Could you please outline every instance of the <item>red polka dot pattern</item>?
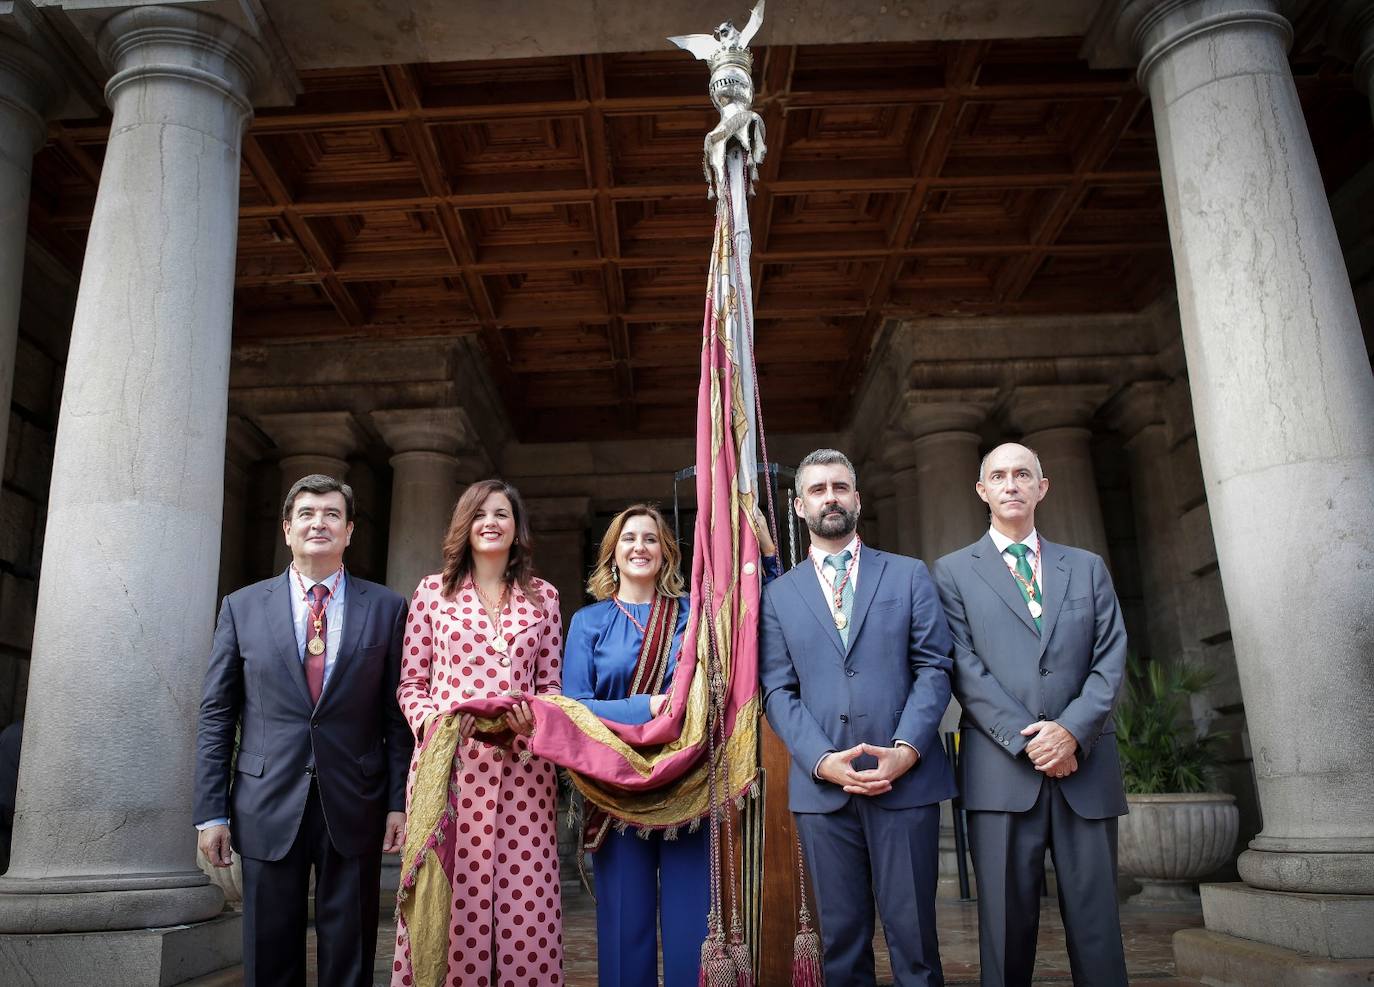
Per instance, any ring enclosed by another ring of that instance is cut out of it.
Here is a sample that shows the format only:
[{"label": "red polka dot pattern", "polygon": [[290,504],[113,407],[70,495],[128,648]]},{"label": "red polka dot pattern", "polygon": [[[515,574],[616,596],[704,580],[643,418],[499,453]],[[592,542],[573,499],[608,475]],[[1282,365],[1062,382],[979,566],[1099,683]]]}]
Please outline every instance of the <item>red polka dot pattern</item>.
[{"label": "red polka dot pattern", "polygon": [[[561,914],[555,820],[556,782],[552,764],[537,758],[522,764],[513,752],[475,742],[460,748],[458,839],[454,847],[455,885],[450,916],[450,953],[445,987],[555,987],[563,984]],[[536,579],[536,599],[530,600],[515,587],[501,625],[510,645],[504,656],[490,645],[492,626],[478,607],[471,584],[459,588],[453,601],[442,598],[439,575],[422,580],[410,605],[398,699],[417,738],[430,714],[450,711],[465,699],[515,690],[539,695],[561,691],[561,626],[556,589]],[[391,987],[411,987],[413,970],[403,926],[397,942]],[[413,760],[406,790],[409,802],[416,764]]]}]

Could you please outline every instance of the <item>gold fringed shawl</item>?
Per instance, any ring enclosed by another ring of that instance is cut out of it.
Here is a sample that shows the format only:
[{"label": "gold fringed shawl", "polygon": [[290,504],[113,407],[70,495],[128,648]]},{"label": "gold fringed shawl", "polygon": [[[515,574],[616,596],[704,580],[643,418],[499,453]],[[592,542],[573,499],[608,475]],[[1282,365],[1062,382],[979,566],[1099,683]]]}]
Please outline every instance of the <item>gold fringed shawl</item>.
[{"label": "gold fringed shawl", "polygon": [[[454,768],[460,743],[459,714],[454,712],[434,715],[438,720],[422,743],[409,805],[397,908],[398,920],[403,919],[410,946],[414,987],[442,987],[448,973],[449,927],[453,896],[452,853],[456,827],[456,809],[459,792]],[[507,729],[504,718],[477,717],[478,733],[498,734]]]}]

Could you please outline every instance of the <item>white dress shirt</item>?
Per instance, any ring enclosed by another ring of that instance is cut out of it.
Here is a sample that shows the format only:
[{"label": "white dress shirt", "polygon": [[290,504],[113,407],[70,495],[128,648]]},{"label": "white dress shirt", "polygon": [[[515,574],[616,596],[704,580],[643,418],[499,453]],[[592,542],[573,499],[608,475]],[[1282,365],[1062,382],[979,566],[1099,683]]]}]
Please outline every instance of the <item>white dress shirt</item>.
[{"label": "white dress shirt", "polygon": [[[825,599],[833,617],[838,610],[836,606],[834,586],[835,571],[832,566],[824,561],[829,554],[812,545],[808,550]],[[857,591],[860,562],[858,546],[858,535],[856,534],[838,554],[848,550],[851,554],[848,586],[852,591]]]},{"label": "white dress shirt", "polygon": [[[1029,550],[1026,560],[1036,578],[1040,592],[1040,598],[1044,600],[1045,586],[1045,577],[1043,560],[1040,556],[1040,540],[1037,531],[1033,528],[1031,533],[1019,543],[1026,545]],[[990,527],[989,533],[1010,572],[1015,572],[1016,558],[1007,551],[1014,541],[994,527]]]},{"label": "white dress shirt", "polygon": [[[346,604],[346,591],[348,578],[345,572],[340,574],[338,584],[331,598],[327,596],[324,683],[326,689],[337,658],[341,644]],[[316,583],[299,575],[293,566],[288,572],[291,596],[293,621],[298,655],[304,664],[310,608],[310,592]],[[318,581],[327,592],[333,587],[335,574],[331,572],[325,579]],[[305,592],[300,588],[304,582]],[[311,629],[309,636],[314,637]]]}]

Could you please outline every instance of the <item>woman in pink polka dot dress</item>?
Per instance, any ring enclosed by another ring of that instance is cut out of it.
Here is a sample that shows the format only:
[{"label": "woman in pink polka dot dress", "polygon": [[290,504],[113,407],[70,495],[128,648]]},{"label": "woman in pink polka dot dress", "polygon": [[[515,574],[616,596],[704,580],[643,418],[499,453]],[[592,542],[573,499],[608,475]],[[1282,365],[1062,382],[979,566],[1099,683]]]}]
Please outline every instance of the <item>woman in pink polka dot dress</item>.
[{"label": "woman in pink polka dot dress", "polygon": [[[561,625],[557,590],[532,574],[528,519],[517,490],[501,480],[487,480],[469,485],[455,508],[444,543],[444,572],[423,578],[414,595],[409,611],[398,700],[419,742],[436,723],[465,699],[511,693],[544,694],[560,692]],[[453,778],[457,786],[457,838],[450,849],[453,881],[445,987],[545,987],[562,984],[562,923],[555,820],[556,774],[550,762],[531,757],[526,744],[534,723],[527,704],[521,702],[506,718],[514,737],[506,747],[475,740],[473,717],[462,715]],[[415,987],[405,921],[399,925],[392,987]],[[420,750],[417,746],[406,793],[410,802]]]}]

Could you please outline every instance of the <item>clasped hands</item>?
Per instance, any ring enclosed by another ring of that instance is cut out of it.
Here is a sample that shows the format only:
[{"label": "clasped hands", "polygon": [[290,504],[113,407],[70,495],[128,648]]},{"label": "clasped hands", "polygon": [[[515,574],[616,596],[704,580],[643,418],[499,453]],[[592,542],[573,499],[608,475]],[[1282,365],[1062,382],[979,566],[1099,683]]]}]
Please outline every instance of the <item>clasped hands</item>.
[{"label": "clasped hands", "polygon": [[[846,792],[853,795],[876,796],[891,790],[893,782],[916,765],[920,756],[914,748],[904,745],[882,747],[861,743],[849,749],[830,753],[822,758],[816,770],[817,776],[842,788]],[[877,758],[877,767],[856,771],[852,762],[863,754]]]},{"label": "clasped hands", "polygon": [[1024,750],[1036,769],[1051,778],[1061,779],[1075,772],[1078,768],[1076,754],[1078,742],[1071,732],[1056,722],[1040,720],[1030,724],[1020,731],[1021,735],[1034,737]]}]

